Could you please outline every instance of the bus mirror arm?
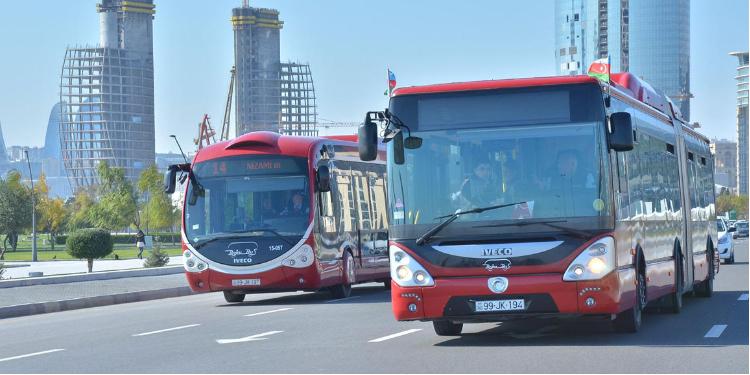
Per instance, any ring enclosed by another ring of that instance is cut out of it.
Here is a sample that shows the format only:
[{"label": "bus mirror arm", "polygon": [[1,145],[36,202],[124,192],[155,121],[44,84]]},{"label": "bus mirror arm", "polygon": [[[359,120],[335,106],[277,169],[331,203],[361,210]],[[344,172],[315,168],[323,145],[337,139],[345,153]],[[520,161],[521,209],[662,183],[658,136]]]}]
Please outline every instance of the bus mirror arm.
[{"label": "bus mirror arm", "polygon": [[[186,172],[190,173],[191,169],[190,163],[186,163],[184,164],[178,164],[170,165],[164,175],[164,192],[167,194],[171,194],[175,192],[176,186],[176,177],[178,171]],[[182,178],[180,182],[184,182],[184,178]]]},{"label": "bus mirror arm", "polygon": [[608,140],[609,148],[618,152],[629,151],[633,149],[634,143],[633,129],[631,115],[626,112],[615,112],[610,115],[608,119]]}]

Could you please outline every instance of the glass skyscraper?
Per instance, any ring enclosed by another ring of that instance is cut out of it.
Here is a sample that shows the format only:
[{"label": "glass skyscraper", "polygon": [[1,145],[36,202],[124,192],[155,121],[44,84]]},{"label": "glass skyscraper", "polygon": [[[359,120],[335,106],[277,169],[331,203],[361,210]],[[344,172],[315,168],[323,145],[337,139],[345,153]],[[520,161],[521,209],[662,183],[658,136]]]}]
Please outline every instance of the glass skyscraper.
[{"label": "glass skyscraper", "polygon": [[671,98],[686,120],[689,119],[690,107],[690,68],[689,64],[690,54],[690,0],[629,0],[629,52],[629,71],[645,80]]},{"label": "glass skyscraper", "polygon": [[748,195],[748,147],[749,143],[748,122],[748,86],[749,52],[733,52],[731,55],[738,57],[738,63],[736,79],[737,81],[737,133],[738,137],[737,148],[738,192],[742,195]]},{"label": "glass skyscraper", "polygon": [[690,5],[688,0],[555,0],[555,52],[557,73],[562,75],[585,74],[589,65],[597,59],[609,56],[612,72],[630,72],[642,78],[671,98],[675,103],[685,119],[689,119],[689,100],[690,96],[689,73],[689,55]]}]

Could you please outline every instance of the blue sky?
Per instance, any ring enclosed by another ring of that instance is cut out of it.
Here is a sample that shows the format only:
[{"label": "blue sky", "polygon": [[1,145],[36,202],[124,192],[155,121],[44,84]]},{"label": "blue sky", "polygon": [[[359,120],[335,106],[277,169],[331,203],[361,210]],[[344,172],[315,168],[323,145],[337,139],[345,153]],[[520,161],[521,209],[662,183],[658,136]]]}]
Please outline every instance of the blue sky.
[{"label": "blue sky", "polygon": [[[281,38],[281,59],[309,62],[314,76],[319,117],[339,121],[360,121],[365,111],[385,108],[386,65],[395,72],[400,86],[441,82],[551,75],[555,74],[553,22],[554,0],[520,1],[433,1],[251,0],[253,6],[277,8],[285,24]],[[231,8],[240,5],[241,0],[156,0],[156,17],[154,21],[156,146],[158,152],[177,151],[168,134],[177,134],[185,147],[190,148],[202,115],[208,112],[216,126],[220,126],[233,56],[232,32],[229,20]],[[54,1],[50,0],[24,1],[0,0],[0,119],[7,145],[42,145],[50,109],[58,99],[60,69],[66,45],[95,45],[98,41],[98,16],[95,10],[96,0]],[[728,55],[731,51],[748,49],[748,2],[743,0],[693,0],[691,7],[691,58],[692,120],[702,123],[702,132],[712,137],[735,139],[735,81],[736,58]]]}]

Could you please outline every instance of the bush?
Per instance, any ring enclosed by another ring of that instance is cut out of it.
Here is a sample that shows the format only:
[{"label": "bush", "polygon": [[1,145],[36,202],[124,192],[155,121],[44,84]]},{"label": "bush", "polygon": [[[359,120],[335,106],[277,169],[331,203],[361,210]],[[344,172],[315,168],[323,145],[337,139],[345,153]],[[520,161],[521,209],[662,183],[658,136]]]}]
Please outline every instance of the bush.
[{"label": "bush", "polygon": [[113,242],[112,237],[109,232],[103,229],[93,228],[82,229],[69,235],[66,242],[66,250],[72,257],[80,259],[87,259],[88,263],[88,272],[92,272],[93,264],[93,260],[105,257],[113,251]]},{"label": "bush", "polygon": [[162,267],[168,264],[169,260],[169,255],[162,251],[161,247],[158,243],[154,243],[153,249],[147,257],[144,263],[144,267],[149,268],[158,267]]}]

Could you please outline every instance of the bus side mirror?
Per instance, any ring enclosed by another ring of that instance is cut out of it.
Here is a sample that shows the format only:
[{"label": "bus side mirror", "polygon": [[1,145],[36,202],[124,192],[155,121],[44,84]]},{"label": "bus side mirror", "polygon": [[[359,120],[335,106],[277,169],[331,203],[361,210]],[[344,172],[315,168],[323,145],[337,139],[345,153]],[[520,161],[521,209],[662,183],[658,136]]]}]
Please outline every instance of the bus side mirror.
[{"label": "bus side mirror", "polygon": [[617,112],[611,114],[609,118],[610,131],[608,137],[609,148],[615,151],[621,152],[622,151],[631,151],[634,147],[634,141],[631,114],[624,112]]},{"label": "bus side mirror", "polygon": [[359,126],[358,135],[359,154],[362,161],[371,161],[376,159],[378,150],[377,143],[377,126],[374,121],[370,117],[370,111],[366,116],[364,124]]},{"label": "bus side mirror", "polygon": [[176,179],[177,169],[178,169],[176,165],[170,165],[164,175],[164,192],[167,194],[171,194],[175,192],[176,184]]},{"label": "bus side mirror", "polygon": [[329,169],[327,165],[319,165],[316,175],[316,187],[319,192],[326,192],[330,191],[330,173]]},{"label": "bus side mirror", "polygon": [[404,141],[403,130],[399,129],[392,139],[393,143],[393,153],[394,163],[398,165],[403,165],[405,161],[404,148]]}]

